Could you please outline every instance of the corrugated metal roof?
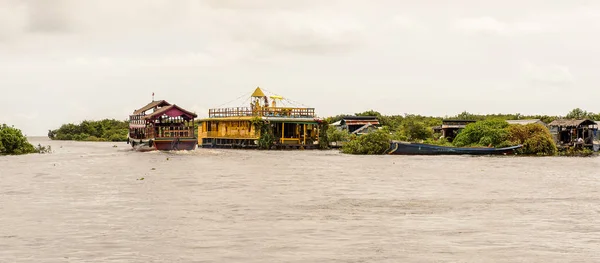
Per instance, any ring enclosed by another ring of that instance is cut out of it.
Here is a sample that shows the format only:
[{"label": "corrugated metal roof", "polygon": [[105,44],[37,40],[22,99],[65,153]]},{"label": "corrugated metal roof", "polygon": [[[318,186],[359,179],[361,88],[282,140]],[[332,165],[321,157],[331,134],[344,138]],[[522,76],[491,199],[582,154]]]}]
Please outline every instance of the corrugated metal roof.
[{"label": "corrugated metal roof", "polygon": [[364,125],[368,124],[373,125],[379,125],[379,121],[377,120],[345,120],[345,125]]},{"label": "corrugated metal roof", "polygon": [[518,120],[505,120],[510,124],[519,124],[524,125],[536,123],[545,124],[539,119],[522,119]]}]

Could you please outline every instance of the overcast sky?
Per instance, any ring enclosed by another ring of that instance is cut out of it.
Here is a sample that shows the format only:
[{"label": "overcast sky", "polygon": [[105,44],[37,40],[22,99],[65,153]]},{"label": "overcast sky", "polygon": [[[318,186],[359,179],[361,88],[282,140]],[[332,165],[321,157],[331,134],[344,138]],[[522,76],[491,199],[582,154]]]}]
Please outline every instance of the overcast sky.
[{"label": "overcast sky", "polygon": [[[372,109],[388,114],[455,115],[463,111],[479,113],[565,114],[574,107],[596,112],[600,111],[600,1],[556,0],[456,0],[452,1],[364,0],[176,0],[0,0],[0,121],[22,129],[28,135],[42,135],[64,123],[103,118],[126,119],[133,110],[149,102],[152,94],[205,116],[208,108],[215,107],[249,93],[257,86],[315,108],[320,116],[357,112]],[[241,106],[242,99],[229,106]]]}]

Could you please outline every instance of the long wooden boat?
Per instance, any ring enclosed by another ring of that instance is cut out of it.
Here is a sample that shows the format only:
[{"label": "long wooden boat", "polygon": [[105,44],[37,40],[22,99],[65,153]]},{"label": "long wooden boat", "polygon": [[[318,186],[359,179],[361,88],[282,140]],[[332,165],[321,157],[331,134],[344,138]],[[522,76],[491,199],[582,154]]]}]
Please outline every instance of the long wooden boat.
[{"label": "long wooden boat", "polygon": [[393,141],[387,154],[398,155],[500,155],[513,154],[518,149],[522,147],[521,145],[499,148],[484,148],[462,147],[450,147],[426,144],[418,143],[413,143]]},{"label": "long wooden boat", "polygon": [[194,150],[197,145],[197,137],[195,136],[194,119],[197,115],[174,104],[173,105],[163,100],[159,101],[153,101],[145,106],[133,112],[129,119],[129,133],[128,142],[134,150],[141,151],[164,150],[162,151],[181,150]]}]

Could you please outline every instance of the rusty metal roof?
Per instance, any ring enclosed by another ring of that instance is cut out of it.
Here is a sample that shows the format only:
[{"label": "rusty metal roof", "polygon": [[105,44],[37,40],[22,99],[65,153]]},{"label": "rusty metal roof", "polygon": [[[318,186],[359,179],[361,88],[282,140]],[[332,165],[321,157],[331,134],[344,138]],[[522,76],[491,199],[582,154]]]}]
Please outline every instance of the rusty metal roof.
[{"label": "rusty metal roof", "polygon": [[346,120],[377,120],[377,116],[344,116],[343,119]]}]

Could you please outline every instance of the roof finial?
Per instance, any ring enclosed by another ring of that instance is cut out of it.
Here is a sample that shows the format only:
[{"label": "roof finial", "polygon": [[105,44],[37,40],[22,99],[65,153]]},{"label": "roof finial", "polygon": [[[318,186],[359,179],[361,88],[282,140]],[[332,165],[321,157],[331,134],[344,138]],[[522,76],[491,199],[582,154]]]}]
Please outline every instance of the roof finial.
[{"label": "roof finial", "polygon": [[266,97],[262,90],[261,91],[260,87],[257,87],[251,96],[254,97]]},{"label": "roof finial", "polygon": [[154,102],[154,92],[152,92],[152,102]]}]

